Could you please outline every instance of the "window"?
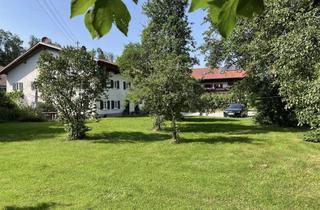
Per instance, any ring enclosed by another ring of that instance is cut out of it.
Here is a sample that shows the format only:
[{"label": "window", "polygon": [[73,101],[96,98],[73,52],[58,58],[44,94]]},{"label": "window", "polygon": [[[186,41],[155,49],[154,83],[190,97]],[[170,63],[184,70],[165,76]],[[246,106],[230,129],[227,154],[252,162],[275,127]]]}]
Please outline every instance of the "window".
[{"label": "window", "polygon": [[36,86],[35,82],[31,82],[31,88],[32,90],[36,90]]},{"label": "window", "polygon": [[231,86],[235,85],[234,84],[234,82],[232,81],[228,81],[228,85]]},{"label": "window", "polygon": [[115,104],[114,101],[111,101],[111,109],[114,109],[115,108]]},{"label": "window", "polygon": [[204,84],[204,88],[209,89],[213,88],[212,87],[212,84]]},{"label": "window", "polygon": [[120,109],[120,101],[118,101],[118,109]]},{"label": "window", "polygon": [[15,91],[19,91],[23,92],[23,83],[14,83],[13,86],[13,90]]},{"label": "window", "polygon": [[214,88],[223,88],[223,84],[221,83],[217,84],[214,84]]},{"label": "window", "polygon": [[120,82],[118,81],[116,81],[116,88],[119,89],[120,89]]},{"label": "window", "polygon": [[102,100],[98,101],[100,102],[100,110],[104,109],[103,108],[103,101]]},{"label": "window", "polygon": [[110,101],[108,99],[107,104],[107,108],[109,111],[110,107]]},{"label": "window", "polygon": [[113,88],[114,86],[114,82],[115,81],[112,80],[108,81],[107,86],[109,88]]},{"label": "window", "polygon": [[105,100],[103,103],[103,108],[106,109],[107,108],[107,104]]},{"label": "window", "polygon": [[125,80],[123,83],[123,89],[126,90],[127,89]]}]

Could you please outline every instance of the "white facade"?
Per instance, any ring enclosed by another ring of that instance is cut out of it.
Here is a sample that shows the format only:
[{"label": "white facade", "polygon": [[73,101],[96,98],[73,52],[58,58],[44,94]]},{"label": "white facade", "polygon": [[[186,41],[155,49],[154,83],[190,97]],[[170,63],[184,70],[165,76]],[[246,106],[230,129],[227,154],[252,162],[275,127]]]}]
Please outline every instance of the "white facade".
[{"label": "white facade", "polygon": [[97,110],[97,114],[101,116],[116,115],[121,115],[124,111],[126,108],[127,105],[129,109],[129,113],[134,112],[134,104],[128,102],[127,99],[128,90],[129,86],[126,80],[122,75],[118,74],[110,73],[109,76],[109,84],[105,93],[96,103]]},{"label": "white facade", "polygon": [[[35,106],[37,100],[41,102],[41,94],[36,92],[36,91],[33,87],[33,83],[36,79],[38,75],[38,62],[42,51],[35,53],[31,56],[24,59],[24,62],[22,62],[7,72],[7,81],[6,85],[7,87],[6,91],[9,92],[18,91],[22,91],[24,96],[22,102],[29,106]],[[126,100],[128,92],[128,84],[126,80],[123,76],[119,74],[115,74],[110,72],[109,80],[114,82],[113,88],[109,87],[106,87],[106,91],[104,95],[101,99],[97,99],[96,106],[98,115],[101,116],[117,115],[121,115],[125,109],[128,103]],[[129,111],[130,113],[134,111],[134,105],[129,103]],[[58,52],[52,50],[53,53],[58,55]],[[103,107],[100,106],[101,102],[102,100]],[[47,50],[51,51],[50,49],[45,49]],[[108,108],[108,103],[110,104]]]}]

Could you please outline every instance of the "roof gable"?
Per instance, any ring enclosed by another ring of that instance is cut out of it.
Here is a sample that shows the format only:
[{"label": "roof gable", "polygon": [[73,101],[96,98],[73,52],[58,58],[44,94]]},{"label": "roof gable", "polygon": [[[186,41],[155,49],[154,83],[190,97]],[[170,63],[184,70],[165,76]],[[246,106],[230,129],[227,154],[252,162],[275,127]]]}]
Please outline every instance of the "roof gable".
[{"label": "roof gable", "polygon": [[31,57],[42,50],[48,49],[56,51],[60,51],[61,49],[62,48],[52,45],[41,42],[38,43],[29,49],[24,53],[18,57],[6,66],[0,71],[0,74],[6,74],[17,66],[23,62],[27,59]]},{"label": "roof gable", "polygon": [[[62,50],[62,48],[50,44],[42,43],[44,42],[40,42],[38,43],[29,49],[24,53],[18,57],[2,69],[0,67],[0,75],[2,74],[6,74],[20,64],[37,53],[43,50],[49,49],[58,52]],[[116,73],[119,73],[119,67],[115,64],[105,60],[101,59],[95,59],[100,66],[104,65],[107,67],[106,70],[109,71]]]}]

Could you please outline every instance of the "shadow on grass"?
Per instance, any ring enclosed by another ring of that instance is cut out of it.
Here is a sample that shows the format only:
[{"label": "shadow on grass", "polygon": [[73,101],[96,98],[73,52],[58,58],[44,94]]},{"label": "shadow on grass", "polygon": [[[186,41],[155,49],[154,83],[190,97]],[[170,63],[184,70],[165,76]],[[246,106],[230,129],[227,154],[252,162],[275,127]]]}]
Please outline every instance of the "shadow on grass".
[{"label": "shadow on grass", "polygon": [[48,139],[56,137],[56,136],[65,132],[63,127],[56,124],[43,122],[41,123],[16,123],[2,124],[0,130],[1,135],[0,136],[0,143],[8,142],[12,142],[31,141],[43,139]]},{"label": "shadow on grass", "polygon": [[238,120],[237,118],[225,118],[209,117],[186,117],[182,119],[182,122],[204,122],[202,123],[211,122],[234,122]]},{"label": "shadow on grass", "polygon": [[96,143],[111,143],[115,144],[120,143],[129,143],[144,142],[161,141],[165,140],[170,139],[171,136],[169,134],[157,133],[151,133],[135,132],[131,132],[120,131],[116,132],[105,132],[97,134],[89,134],[89,136],[85,139],[83,140],[88,140],[93,142]]},{"label": "shadow on grass", "polygon": [[4,207],[4,210],[45,210],[56,207],[61,206],[70,206],[68,205],[64,205],[52,202],[48,202],[50,203],[40,203],[35,206],[28,206],[22,207],[12,206],[8,206]]},{"label": "shadow on grass", "polygon": [[190,139],[187,139],[183,138],[181,142],[182,144],[187,143],[205,143],[210,144],[223,143],[227,143],[231,144],[236,143],[250,143],[257,144],[256,140],[250,139],[252,138],[244,137],[226,137],[219,136],[215,137]]},{"label": "shadow on grass", "polygon": [[[240,134],[255,134],[273,132],[301,132],[303,129],[295,128],[290,128],[271,126],[248,125],[244,125],[240,124],[241,120],[237,119],[227,118],[187,118],[181,122],[188,122],[179,124],[179,129],[182,133],[187,132],[195,133],[199,132],[206,133],[219,133]],[[168,128],[165,129],[168,130]]]}]

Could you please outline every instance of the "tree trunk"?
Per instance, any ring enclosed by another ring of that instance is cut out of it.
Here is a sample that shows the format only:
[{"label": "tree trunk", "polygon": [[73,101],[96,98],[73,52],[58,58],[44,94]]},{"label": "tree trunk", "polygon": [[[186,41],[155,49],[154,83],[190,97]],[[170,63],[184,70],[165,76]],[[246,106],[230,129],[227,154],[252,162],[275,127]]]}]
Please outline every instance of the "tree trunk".
[{"label": "tree trunk", "polygon": [[74,140],[83,139],[85,137],[86,133],[87,129],[88,130],[83,121],[74,120],[66,125],[66,129],[68,133],[68,139],[70,140]]},{"label": "tree trunk", "polygon": [[163,128],[161,128],[162,121],[162,117],[160,115],[156,115],[154,120],[154,124],[153,127],[155,131],[159,131]]},{"label": "tree trunk", "polygon": [[172,118],[172,134],[173,142],[176,143],[180,143],[180,140],[178,136],[178,132],[176,123],[176,119],[174,115]]}]

